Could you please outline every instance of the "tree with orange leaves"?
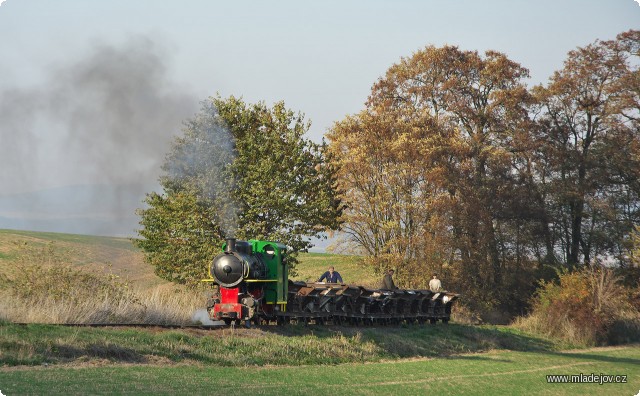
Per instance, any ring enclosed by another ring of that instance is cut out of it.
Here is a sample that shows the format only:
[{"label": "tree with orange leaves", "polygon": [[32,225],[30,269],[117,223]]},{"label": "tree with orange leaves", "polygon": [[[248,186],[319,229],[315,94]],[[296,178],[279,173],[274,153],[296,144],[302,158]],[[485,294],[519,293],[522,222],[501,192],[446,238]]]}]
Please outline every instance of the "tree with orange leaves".
[{"label": "tree with orange leaves", "polygon": [[420,279],[419,273],[426,275],[421,283],[428,281],[428,269],[447,266],[451,274],[457,273],[458,286],[489,296],[504,284],[505,259],[514,254],[511,228],[518,226],[512,221],[515,210],[512,197],[521,194],[526,185],[514,177],[525,129],[529,126],[527,108],[530,98],[522,80],[529,74],[527,70],[498,52],[488,51],[484,55],[450,46],[439,48],[429,46],[392,66],[374,86],[365,110],[336,124],[328,136],[338,164],[344,197],[349,209],[342,214],[345,228],[351,238],[373,256],[390,255],[403,267],[412,269],[411,273],[399,271],[398,278]]},{"label": "tree with orange leaves", "polygon": [[638,66],[640,42],[640,31],[630,31],[617,36],[616,40],[600,41],[570,52],[563,68],[553,74],[547,86],[537,86],[533,91],[541,107],[535,139],[539,142],[537,169],[540,190],[546,197],[545,204],[551,226],[548,231],[560,261],[571,268],[579,264],[589,265],[599,260],[624,262],[628,249],[628,235],[640,219],[640,76]]}]

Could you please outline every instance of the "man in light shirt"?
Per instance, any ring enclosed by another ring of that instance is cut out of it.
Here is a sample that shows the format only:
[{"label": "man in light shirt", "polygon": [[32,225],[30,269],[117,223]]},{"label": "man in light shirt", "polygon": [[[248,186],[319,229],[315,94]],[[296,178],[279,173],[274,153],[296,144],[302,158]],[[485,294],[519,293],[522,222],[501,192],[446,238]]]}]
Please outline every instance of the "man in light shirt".
[{"label": "man in light shirt", "polygon": [[429,283],[429,287],[432,292],[436,293],[441,291],[442,289],[441,281],[437,278],[437,274],[434,273],[432,278]]}]

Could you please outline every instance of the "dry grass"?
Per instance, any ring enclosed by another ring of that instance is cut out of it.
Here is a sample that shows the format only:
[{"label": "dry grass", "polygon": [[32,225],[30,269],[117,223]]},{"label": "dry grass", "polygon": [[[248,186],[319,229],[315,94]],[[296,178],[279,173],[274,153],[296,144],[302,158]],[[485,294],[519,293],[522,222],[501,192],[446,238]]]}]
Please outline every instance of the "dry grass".
[{"label": "dry grass", "polygon": [[572,345],[576,346],[595,345],[595,340],[592,329],[588,328],[580,327],[573,321],[565,317],[559,320],[555,320],[551,327],[548,319],[542,314],[534,314],[524,317],[518,317],[513,323],[513,327],[520,329],[529,333],[538,334],[557,339],[561,339]]},{"label": "dry grass", "polygon": [[474,312],[467,306],[458,302],[453,305],[451,315],[451,319],[455,322],[460,324],[469,325],[476,325],[482,323],[480,316]]},{"label": "dry grass", "polygon": [[30,245],[25,243],[20,245],[20,250],[12,264],[11,270],[0,274],[0,319],[24,323],[133,323],[164,324],[190,324],[193,313],[204,305],[204,298],[200,293],[175,286],[162,285],[151,288],[134,287],[130,281],[111,271],[110,267],[97,271],[93,268],[81,267],[71,263],[67,254],[53,243],[42,245]]},{"label": "dry grass", "polygon": [[49,323],[53,324],[70,323],[87,324],[110,323],[124,324],[129,323],[162,324],[190,324],[194,312],[202,306],[203,298],[195,293],[170,291],[159,287],[152,290],[146,290],[140,294],[132,293],[125,296],[97,296],[93,298],[89,297],[81,300],[75,299],[54,299],[38,297],[28,298],[16,298],[15,294],[5,291],[0,296],[0,319],[18,323]]}]

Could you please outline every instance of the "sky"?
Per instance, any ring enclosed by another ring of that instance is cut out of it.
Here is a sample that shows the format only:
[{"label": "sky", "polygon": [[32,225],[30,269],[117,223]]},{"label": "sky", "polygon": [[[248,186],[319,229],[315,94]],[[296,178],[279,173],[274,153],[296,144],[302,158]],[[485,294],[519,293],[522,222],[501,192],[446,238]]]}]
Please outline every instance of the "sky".
[{"label": "sky", "polygon": [[307,138],[319,142],[333,123],[361,110],[372,86],[392,64],[426,46],[455,45],[464,50],[498,50],[530,70],[529,86],[545,83],[555,70],[560,69],[568,51],[595,41],[613,39],[618,33],[640,27],[640,4],[634,0],[434,0],[248,1],[187,0],[178,2],[151,0],[4,0],[0,5],[0,228],[10,228],[126,236],[134,235],[138,220],[134,210],[141,207],[144,194],[158,188],[157,179],[171,139],[180,134],[182,123],[197,112],[201,101],[212,95],[238,96],[251,103],[284,101],[289,108],[302,112],[313,122]]}]

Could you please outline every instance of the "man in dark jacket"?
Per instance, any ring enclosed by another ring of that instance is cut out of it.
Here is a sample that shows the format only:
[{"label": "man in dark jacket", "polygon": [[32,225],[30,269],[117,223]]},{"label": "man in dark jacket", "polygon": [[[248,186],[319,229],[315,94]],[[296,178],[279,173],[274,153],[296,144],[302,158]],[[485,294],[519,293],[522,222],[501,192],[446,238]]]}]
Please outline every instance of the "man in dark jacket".
[{"label": "man in dark jacket", "polygon": [[388,290],[393,290],[398,288],[395,285],[392,277],[394,273],[394,269],[388,269],[387,273],[383,278],[381,286],[381,289]]},{"label": "man in dark jacket", "polygon": [[336,271],[335,271],[333,266],[330,266],[328,270],[318,279],[318,282],[322,282],[325,278],[327,282],[328,283],[343,283],[343,279],[342,279],[340,274]]}]

